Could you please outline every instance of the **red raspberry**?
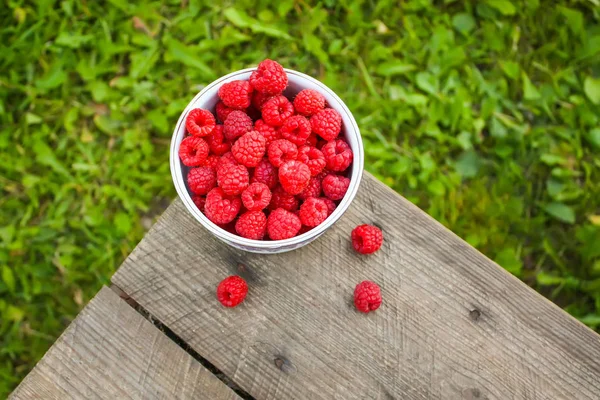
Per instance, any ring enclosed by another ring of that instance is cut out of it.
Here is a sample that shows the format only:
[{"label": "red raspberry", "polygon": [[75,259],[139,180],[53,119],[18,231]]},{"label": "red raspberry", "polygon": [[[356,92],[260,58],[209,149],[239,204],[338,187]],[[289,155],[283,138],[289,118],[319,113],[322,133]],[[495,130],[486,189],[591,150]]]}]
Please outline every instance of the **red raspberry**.
[{"label": "red raspberry", "polygon": [[252,72],[249,80],[252,86],[258,91],[264,93],[273,95],[281,93],[286,88],[288,81],[287,75],[280,64],[270,59],[266,59],[261,62],[256,70]]},{"label": "red raspberry", "polygon": [[223,122],[225,121],[230,113],[236,110],[235,108],[231,108],[226,106],[222,101],[219,101],[216,105],[216,111],[217,119]]},{"label": "red raspberry", "polygon": [[330,174],[323,179],[322,184],[322,188],[325,195],[332,200],[336,201],[341,200],[344,196],[348,188],[350,183],[350,179],[346,177]]},{"label": "red raspberry", "polygon": [[310,135],[311,131],[311,127],[309,121],[305,117],[300,115],[296,115],[288,118],[283,124],[279,131],[282,137],[290,141],[298,146],[304,145],[306,141]]},{"label": "red raspberry", "polygon": [[262,119],[258,119],[254,125],[254,130],[259,132],[265,137],[267,146],[275,140],[282,138],[280,134],[276,128],[265,123]]},{"label": "red raspberry", "polygon": [[273,240],[281,240],[290,238],[296,236],[302,225],[299,217],[295,214],[282,208],[278,208],[270,213],[267,222],[267,230],[269,237]]},{"label": "red raspberry", "polygon": [[225,83],[219,88],[218,95],[223,102],[225,106],[237,109],[244,109],[250,106],[251,102],[251,97],[253,88],[248,81],[235,80],[231,82]]},{"label": "red raspberry", "polygon": [[265,102],[269,100],[273,95],[268,94],[257,91],[255,91],[252,98],[252,104],[256,109],[260,111]]},{"label": "red raspberry", "polygon": [[194,136],[201,137],[206,136],[210,134],[214,128],[216,123],[214,116],[210,111],[202,109],[197,108],[190,111],[186,118],[186,128],[189,133]]},{"label": "red raspberry", "polygon": [[308,186],[302,191],[302,192],[298,194],[298,198],[305,200],[312,197],[320,197],[322,188],[321,180],[316,177],[310,179]]},{"label": "red raspberry", "polygon": [[281,95],[273,97],[263,104],[261,111],[264,122],[270,125],[275,126],[281,126],[288,118],[292,116],[294,111],[293,106],[286,97]]},{"label": "red raspberry", "polygon": [[195,194],[202,195],[206,194],[212,189],[216,186],[216,175],[214,169],[209,167],[201,166],[199,167],[191,169],[188,174],[187,179],[189,189]]},{"label": "red raspberry", "polygon": [[327,143],[321,150],[326,161],[326,165],[329,170],[336,171],[344,171],[351,163],[353,159],[353,154],[349,145],[342,140],[338,139]]},{"label": "red raspberry", "polygon": [[226,307],[234,307],[241,303],[245,298],[248,292],[248,286],[244,279],[238,276],[230,276],[220,282],[217,288],[217,297],[220,303]]},{"label": "red raspberry", "polygon": [[258,211],[263,209],[267,207],[271,200],[272,195],[270,190],[268,186],[263,183],[256,182],[249,185],[247,189],[245,189],[241,196],[244,207],[251,211]]},{"label": "red raspberry", "polygon": [[315,114],[324,109],[325,105],[325,97],[320,93],[314,90],[308,89],[304,89],[297,94],[293,102],[294,107],[297,113],[307,116]]},{"label": "red raspberry", "polygon": [[306,164],[309,168],[312,176],[316,176],[324,169],[326,165],[326,161],[324,155],[320,150],[315,147],[305,146],[299,147],[297,160],[302,162]]},{"label": "red raspberry", "polygon": [[280,182],[285,191],[294,195],[298,194],[304,190],[308,185],[311,177],[310,170],[306,164],[294,160],[285,162],[280,168],[278,174]]},{"label": "red raspberry", "polygon": [[306,200],[301,206],[299,212],[299,217],[303,225],[311,227],[315,227],[322,223],[328,216],[328,207],[326,203],[322,200],[318,198],[312,197]]},{"label": "red raspberry", "polygon": [[216,168],[217,176],[218,177],[227,167],[231,166],[238,165],[237,160],[236,162],[235,158],[231,152],[227,152],[220,158]]},{"label": "red raspberry", "polygon": [[183,139],[180,145],[178,153],[181,160],[184,165],[189,166],[198,166],[202,164],[206,159],[208,155],[209,151],[209,147],[205,140],[201,138],[193,136],[188,136]]},{"label": "red raspberry", "polygon": [[236,111],[231,112],[225,121],[224,124],[223,132],[227,140],[232,141],[250,131],[252,131],[253,127],[252,120],[245,112],[236,110]]},{"label": "red raspberry", "polygon": [[358,226],[352,230],[351,237],[353,246],[356,251],[362,254],[370,254],[375,252],[381,247],[383,240],[383,235],[381,230],[377,227],[370,225],[364,224]]},{"label": "red raspberry", "polygon": [[313,132],[320,136],[325,140],[330,141],[336,138],[341,131],[342,119],[339,113],[333,109],[328,108],[318,112],[310,118],[311,127]]},{"label": "red raspberry", "polygon": [[207,139],[211,152],[216,155],[222,155],[229,151],[231,147],[230,143],[224,141],[224,132],[223,134],[224,126],[222,125],[216,125],[211,135],[207,137]]},{"label": "red raspberry", "polygon": [[200,165],[203,166],[210,167],[216,170],[216,168],[219,162],[220,158],[219,156],[215,155],[211,155],[206,158],[206,160]]},{"label": "red raspberry", "polygon": [[316,147],[318,142],[318,137],[315,133],[311,133],[306,142],[306,145],[312,147]]},{"label": "red raspberry", "polygon": [[276,167],[280,167],[283,163],[288,161],[295,160],[298,155],[298,150],[296,145],[287,140],[283,139],[279,139],[274,141],[269,145],[268,150],[268,158],[272,165]]},{"label": "red raspberry", "polygon": [[272,198],[269,207],[270,210],[274,210],[280,208],[282,208],[288,211],[297,211],[299,202],[297,198],[293,195],[288,193],[279,185],[272,193]]},{"label": "red raspberry", "polygon": [[264,183],[270,189],[274,188],[278,182],[278,173],[277,168],[272,165],[267,159],[263,159],[254,169],[253,174],[251,181],[252,182]]},{"label": "red raspberry", "polygon": [[241,201],[239,197],[227,196],[221,188],[217,187],[209,192],[206,198],[205,207],[204,211],[207,218],[216,224],[227,224],[235,219],[239,212],[241,207]]},{"label": "red raspberry", "polygon": [[376,283],[369,281],[363,281],[356,286],[354,293],[354,302],[357,309],[362,312],[367,313],[375,310],[379,308],[382,302],[382,296],[381,298],[380,287]]},{"label": "red raspberry", "polygon": [[239,217],[235,225],[236,233],[245,238],[257,240],[262,240],[266,232],[267,220],[265,214],[261,211],[248,211]]},{"label": "red raspberry", "polygon": [[328,216],[331,215],[336,208],[336,206],[335,202],[330,199],[326,197],[320,197],[321,201],[322,199],[326,204],[328,208]]},{"label": "red raspberry", "polygon": [[197,207],[201,212],[204,212],[205,202],[206,202],[206,198],[205,196],[195,195],[193,197],[192,195],[192,200]]},{"label": "red raspberry", "polygon": [[231,149],[232,154],[238,163],[247,167],[254,167],[258,165],[263,158],[266,150],[266,139],[258,132],[252,131],[245,134],[234,143]]},{"label": "red raspberry", "polygon": [[222,168],[217,176],[218,186],[223,189],[223,191],[226,195],[233,196],[241,194],[249,185],[249,171],[242,165],[236,165]]}]

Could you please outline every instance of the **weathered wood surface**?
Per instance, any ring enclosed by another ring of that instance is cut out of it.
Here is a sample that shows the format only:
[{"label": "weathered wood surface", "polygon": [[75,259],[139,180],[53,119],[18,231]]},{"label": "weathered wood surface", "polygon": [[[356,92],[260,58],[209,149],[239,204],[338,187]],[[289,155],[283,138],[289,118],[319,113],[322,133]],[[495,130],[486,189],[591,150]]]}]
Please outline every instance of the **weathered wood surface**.
[{"label": "weathered wood surface", "polygon": [[105,399],[240,399],[235,393],[138,313],[110,289],[105,286],[71,324],[38,364],[11,395],[11,399]]},{"label": "weathered wood surface", "polygon": [[[188,214],[179,199],[172,204],[114,276],[112,281],[256,399],[304,398],[309,399],[591,399],[600,397],[600,337],[518,280],[367,173],[352,207],[333,228],[311,245],[290,253],[265,256],[241,252],[219,242]],[[352,252],[349,237],[351,229],[359,223],[374,223],[384,230],[385,243],[379,253],[363,257]],[[214,296],[218,281],[231,274],[240,274],[248,280],[250,291],[246,301],[235,309],[224,309]],[[353,287],[365,278],[381,284],[384,301],[381,309],[367,315],[356,312],[352,304]]]}]

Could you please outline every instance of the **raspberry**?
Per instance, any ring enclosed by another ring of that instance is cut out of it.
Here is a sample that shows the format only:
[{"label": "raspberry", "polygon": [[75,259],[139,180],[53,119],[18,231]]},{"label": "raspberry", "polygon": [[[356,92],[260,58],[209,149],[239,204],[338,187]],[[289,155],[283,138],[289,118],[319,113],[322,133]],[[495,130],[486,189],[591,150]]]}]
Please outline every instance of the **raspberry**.
[{"label": "raspberry", "polygon": [[356,251],[362,254],[370,254],[375,252],[381,247],[383,240],[383,235],[380,229],[371,225],[364,224],[358,226],[352,230],[351,237],[353,246]]},{"label": "raspberry", "polygon": [[268,94],[257,91],[255,91],[252,97],[252,104],[256,109],[260,111],[265,102],[269,100],[273,95]]},{"label": "raspberry", "polygon": [[299,213],[299,217],[303,225],[311,227],[315,227],[322,223],[328,216],[328,207],[326,203],[322,200],[318,198],[311,197],[304,202],[300,208]]},{"label": "raspberry", "polygon": [[294,211],[298,209],[298,199],[293,195],[288,193],[279,185],[272,193],[272,198],[268,208],[271,210],[275,210],[279,208],[284,209],[288,211]]},{"label": "raspberry", "polygon": [[321,201],[322,199],[326,204],[328,208],[328,216],[331,215],[336,208],[336,206],[335,202],[330,199],[326,197],[320,197]]},{"label": "raspberry", "polygon": [[201,166],[199,167],[191,169],[188,174],[187,179],[189,189],[195,194],[202,195],[206,194],[212,189],[216,186],[216,175],[214,169],[209,167]]},{"label": "raspberry", "polygon": [[258,165],[263,158],[266,150],[266,139],[258,132],[252,131],[245,134],[234,143],[231,149],[232,154],[238,163],[247,167],[254,167]]},{"label": "raspberry", "polygon": [[226,307],[234,307],[241,303],[245,298],[248,292],[248,286],[244,279],[238,276],[229,276],[219,283],[217,290],[217,297],[220,303]]},{"label": "raspberry", "polygon": [[353,159],[353,154],[349,145],[342,140],[338,139],[327,143],[321,150],[326,161],[326,165],[329,170],[336,171],[344,171],[351,163]]},{"label": "raspberry", "polygon": [[313,147],[315,147],[317,146],[318,138],[316,134],[315,133],[311,133],[311,135],[307,138],[306,145]]},{"label": "raspberry", "polygon": [[265,214],[261,211],[248,211],[240,216],[235,225],[236,232],[241,236],[245,238],[257,240],[262,240],[266,232],[267,220]]},{"label": "raspberry", "polygon": [[320,93],[314,90],[308,89],[304,89],[297,94],[293,102],[294,107],[297,113],[307,116],[315,114],[324,109],[325,105],[325,100],[324,96]]},{"label": "raspberry", "polygon": [[223,122],[225,121],[230,113],[236,110],[235,108],[231,108],[226,106],[222,101],[219,101],[216,105],[216,111],[217,119]]},{"label": "raspberry", "polygon": [[224,124],[223,132],[227,140],[232,141],[250,131],[252,131],[253,127],[252,120],[246,113],[242,111],[237,110],[232,112],[231,112],[225,121]]},{"label": "raspberry", "polygon": [[259,64],[257,69],[253,71],[249,79],[250,83],[254,88],[256,90],[260,92],[273,95],[281,93],[286,88],[288,81],[287,76],[282,66],[278,63],[269,59],[266,59]]},{"label": "raspberry", "polygon": [[280,167],[278,174],[280,182],[285,191],[294,195],[298,194],[304,190],[308,185],[311,177],[310,170],[307,165],[297,161],[288,161]]},{"label": "raspberry", "polygon": [[221,188],[217,187],[209,192],[206,198],[205,207],[204,211],[207,218],[216,224],[227,224],[235,219],[241,208],[241,201],[239,197],[227,196]]},{"label": "raspberry", "polygon": [[310,119],[312,130],[314,132],[325,140],[330,141],[337,137],[341,130],[342,120],[340,114],[332,108],[328,108],[318,112],[317,114],[313,115]]},{"label": "raspberry", "polygon": [[216,155],[222,155],[229,151],[231,147],[231,144],[224,141],[224,132],[223,134],[224,126],[222,125],[216,125],[211,135],[207,137],[207,139],[211,152]]},{"label": "raspberry", "polygon": [[271,200],[272,195],[267,185],[263,183],[256,182],[249,185],[247,189],[244,190],[241,197],[244,207],[251,211],[258,211],[263,209],[267,207]]},{"label": "raspberry", "polygon": [[236,109],[244,109],[250,106],[251,102],[252,87],[248,81],[235,80],[231,82],[225,83],[219,88],[218,95],[224,104],[225,106]]},{"label": "raspberry", "polygon": [[284,139],[279,139],[274,141],[269,145],[268,150],[268,158],[272,165],[276,167],[280,167],[283,163],[289,161],[297,159],[298,151],[297,146],[289,141]]},{"label": "raspberry", "polygon": [[209,155],[206,159],[201,165],[201,166],[205,166],[210,167],[216,170],[216,168],[219,162],[220,158],[219,156],[215,155]]},{"label": "raspberry", "polygon": [[330,174],[323,179],[322,184],[322,188],[325,195],[332,200],[336,201],[341,200],[344,196],[348,188],[350,183],[350,179],[346,177]]},{"label": "raspberry", "polygon": [[265,123],[262,119],[258,119],[254,125],[254,130],[259,132],[265,137],[267,146],[273,141],[281,138],[280,134],[276,128]]},{"label": "raspberry", "polygon": [[209,147],[205,140],[199,137],[189,136],[184,138],[180,144],[178,153],[181,160],[184,165],[189,166],[198,166],[202,164],[206,159],[208,155],[209,151]]},{"label": "raspberry", "polygon": [[202,109],[197,108],[190,111],[186,118],[186,128],[189,133],[194,136],[201,137],[206,136],[210,134],[214,128],[216,123],[214,116],[210,111]]},{"label": "raspberry", "polygon": [[325,158],[323,154],[320,150],[315,147],[305,146],[299,147],[297,160],[302,162],[306,164],[309,168],[312,176],[316,176],[325,168],[326,164]]},{"label": "raspberry", "polygon": [[321,180],[316,177],[310,178],[310,180],[306,188],[300,193],[298,195],[299,198],[305,200],[312,197],[320,197],[322,188]]},{"label": "raspberry", "polygon": [[281,240],[293,237],[298,233],[302,225],[299,217],[295,214],[282,208],[278,208],[270,213],[267,222],[267,230],[269,237],[273,240]]},{"label": "raspberry", "polygon": [[238,164],[233,155],[231,152],[227,152],[220,158],[216,168],[217,176],[218,177],[227,167],[231,166],[238,165]]},{"label": "raspberry", "polygon": [[265,184],[269,189],[273,189],[278,182],[278,173],[277,168],[272,165],[267,159],[264,159],[255,167],[251,181]]},{"label": "raspberry", "polygon": [[273,97],[263,104],[261,111],[264,122],[270,125],[275,126],[281,126],[288,118],[292,116],[294,111],[293,106],[286,97],[281,95]]},{"label": "raspberry", "polygon": [[279,131],[282,137],[290,141],[298,146],[304,145],[306,141],[310,135],[311,131],[311,127],[309,121],[304,117],[300,115],[296,115],[288,118],[283,124]]},{"label": "raspberry", "polygon": [[192,200],[197,207],[201,212],[204,212],[205,202],[206,202],[206,198],[205,196],[195,195],[193,197],[192,195]]},{"label": "raspberry", "polygon": [[242,165],[235,165],[222,168],[217,176],[218,185],[226,195],[233,196],[241,194],[249,185],[249,171]]},{"label": "raspberry", "polygon": [[376,283],[369,281],[363,281],[356,286],[354,293],[354,302],[357,309],[362,312],[367,313],[375,310],[379,308],[382,302],[382,296],[381,298],[380,287]]}]

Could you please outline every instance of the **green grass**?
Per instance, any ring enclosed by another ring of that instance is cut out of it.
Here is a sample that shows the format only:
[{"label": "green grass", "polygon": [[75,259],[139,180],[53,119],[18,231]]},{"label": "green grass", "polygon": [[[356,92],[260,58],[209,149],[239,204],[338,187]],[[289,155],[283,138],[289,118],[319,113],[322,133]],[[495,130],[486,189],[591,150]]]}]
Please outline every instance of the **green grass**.
[{"label": "green grass", "polygon": [[595,330],[600,322],[600,0],[559,0],[542,6],[538,0],[434,1],[430,0],[332,1],[310,4],[302,0],[261,1],[257,8],[254,1],[201,4],[197,1],[92,2],[11,0],[0,11],[0,398],[14,387],[130,252],[167,200],[174,196],[168,168],[168,146],[171,128],[189,99],[211,80],[269,57],[314,76],[339,93],[355,115],[364,135],[368,170],[507,269]]}]

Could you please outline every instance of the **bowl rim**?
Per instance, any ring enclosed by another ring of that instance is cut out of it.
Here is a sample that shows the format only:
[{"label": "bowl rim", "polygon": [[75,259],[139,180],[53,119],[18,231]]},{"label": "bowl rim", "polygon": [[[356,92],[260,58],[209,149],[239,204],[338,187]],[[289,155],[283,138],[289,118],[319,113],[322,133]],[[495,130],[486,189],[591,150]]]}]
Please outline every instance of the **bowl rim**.
[{"label": "bowl rim", "polygon": [[221,83],[238,75],[246,74],[257,69],[257,66],[232,72],[210,83],[194,96],[181,113],[172,135],[170,150],[170,169],[173,182],[179,197],[187,209],[203,226],[220,239],[238,245],[260,249],[272,249],[286,246],[292,246],[307,242],[319,236],[339,219],[351,204],[358,190],[361,181],[364,168],[364,149],[361,134],[353,114],[337,94],[323,83],[309,75],[287,68],[283,68],[288,75],[294,75],[315,85],[332,97],[337,103],[335,109],[340,112],[344,112],[351,124],[347,129],[351,128],[356,137],[357,149],[354,149],[353,168],[347,193],[331,215],[321,224],[307,232],[289,239],[264,241],[244,238],[229,232],[218,226],[208,219],[195,205],[186,187],[178,154],[178,132],[187,115],[197,101],[210,90]]}]

